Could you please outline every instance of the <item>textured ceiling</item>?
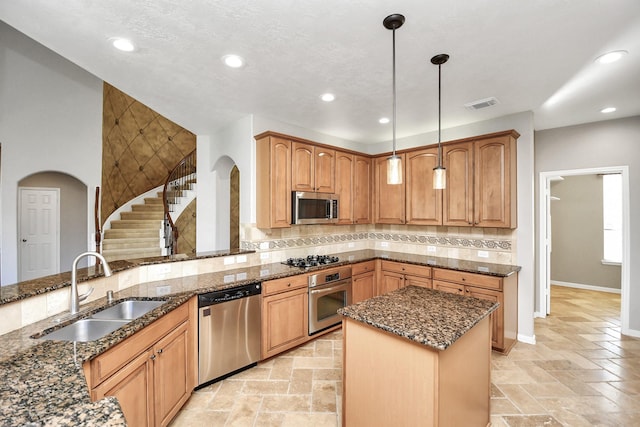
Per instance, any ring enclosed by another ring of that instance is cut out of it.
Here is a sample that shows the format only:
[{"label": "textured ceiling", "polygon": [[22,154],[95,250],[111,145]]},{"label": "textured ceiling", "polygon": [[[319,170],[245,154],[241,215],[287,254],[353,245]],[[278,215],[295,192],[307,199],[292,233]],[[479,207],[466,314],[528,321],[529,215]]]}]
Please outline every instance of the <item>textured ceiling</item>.
[{"label": "textured ceiling", "polygon": [[[382,26],[383,18],[392,13],[403,13],[407,21],[397,32],[397,136],[406,136],[437,130],[437,68],[428,61],[434,54],[447,53],[452,57],[442,68],[443,129],[523,111],[533,110],[536,130],[640,114],[640,0],[483,0],[449,1],[415,0],[390,2],[379,0],[271,0],[267,1],[231,0],[64,0],[0,1],[0,18],[8,24],[195,133],[207,134],[246,114],[255,114],[350,140],[366,143],[390,140],[392,125],[379,125],[380,116],[391,116],[391,32]],[[592,61],[602,53],[619,48],[630,52],[623,60],[605,67]],[[130,37],[139,48],[133,53],[116,52],[107,41],[114,36]],[[238,53],[248,60],[243,69],[227,69],[219,59],[227,53]],[[468,111],[463,104],[492,96],[499,98],[499,105],[476,111]],[[336,94],[336,101],[326,104],[318,99],[327,90]],[[605,116],[598,111],[611,104],[619,111]]]}]

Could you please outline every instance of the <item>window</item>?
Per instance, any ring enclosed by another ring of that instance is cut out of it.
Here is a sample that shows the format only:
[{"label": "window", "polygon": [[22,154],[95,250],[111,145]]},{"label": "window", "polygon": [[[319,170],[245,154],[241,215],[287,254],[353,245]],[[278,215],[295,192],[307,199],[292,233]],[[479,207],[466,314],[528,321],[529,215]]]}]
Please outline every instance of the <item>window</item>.
[{"label": "window", "polygon": [[603,230],[604,236],[603,263],[622,263],[622,174],[608,174],[603,176]]}]

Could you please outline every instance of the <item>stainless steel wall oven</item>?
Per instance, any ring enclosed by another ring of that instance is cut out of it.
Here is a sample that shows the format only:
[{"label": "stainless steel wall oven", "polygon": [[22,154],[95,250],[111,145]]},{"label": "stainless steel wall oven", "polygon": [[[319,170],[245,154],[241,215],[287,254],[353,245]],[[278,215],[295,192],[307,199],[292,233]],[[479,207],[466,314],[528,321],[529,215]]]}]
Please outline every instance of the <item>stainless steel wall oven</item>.
[{"label": "stainless steel wall oven", "polygon": [[352,291],[351,266],[344,266],[323,270],[315,274],[309,276],[309,334],[311,335],[325,329],[340,323],[342,318],[337,314],[337,310],[350,304],[352,299]]}]

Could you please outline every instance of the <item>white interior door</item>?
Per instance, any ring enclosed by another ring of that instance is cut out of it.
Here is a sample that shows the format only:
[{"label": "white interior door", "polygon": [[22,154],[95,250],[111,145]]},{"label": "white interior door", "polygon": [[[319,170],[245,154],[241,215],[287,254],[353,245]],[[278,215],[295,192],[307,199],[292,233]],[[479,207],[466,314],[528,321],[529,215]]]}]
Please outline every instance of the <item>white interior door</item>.
[{"label": "white interior door", "polygon": [[19,270],[20,274],[19,281],[24,281],[49,275],[59,273],[59,252],[60,248],[59,217],[59,188],[38,188],[20,187],[19,192],[20,206],[19,219],[19,243],[20,249]]}]

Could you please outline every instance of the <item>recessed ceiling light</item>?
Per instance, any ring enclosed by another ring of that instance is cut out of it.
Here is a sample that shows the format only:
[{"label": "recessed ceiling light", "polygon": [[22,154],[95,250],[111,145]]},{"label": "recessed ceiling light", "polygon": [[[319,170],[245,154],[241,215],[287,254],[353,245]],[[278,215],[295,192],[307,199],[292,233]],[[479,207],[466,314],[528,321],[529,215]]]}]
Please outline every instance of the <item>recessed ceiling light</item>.
[{"label": "recessed ceiling light", "polygon": [[628,52],[624,50],[617,50],[619,51],[615,51],[609,52],[598,57],[595,61],[602,64],[608,64],[617,61],[623,57],[624,55],[628,54]]},{"label": "recessed ceiling light", "polygon": [[135,45],[130,40],[123,38],[115,37],[110,39],[111,42],[113,46],[117,49],[121,51],[127,52],[131,52],[135,50]]},{"label": "recessed ceiling light", "polygon": [[611,113],[616,111],[616,108],[614,107],[606,107],[601,110],[601,113]]},{"label": "recessed ceiling light", "polygon": [[321,97],[322,101],[327,102],[331,102],[335,100],[335,95],[331,93],[324,93],[326,94],[322,94]]},{"label": "recessed ceiling light", "polygon": [[245,64],[245,60],[241,57],[238,55],[233,54],[229,54],[222,57],[222,60],[224,64],[232,68],[240,68],[244,66]]},{"label": "recessed ceiling light", "polygon": [[390,121],[390,119],[386,117],[383,117],[379,119],[379,123],[382,124],[388,124]]}]

